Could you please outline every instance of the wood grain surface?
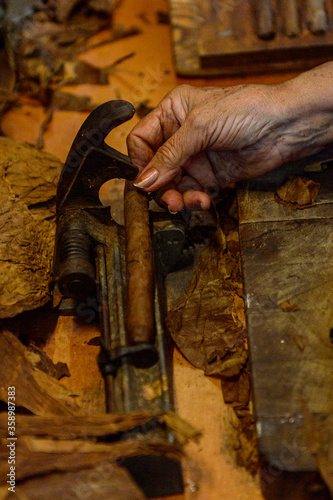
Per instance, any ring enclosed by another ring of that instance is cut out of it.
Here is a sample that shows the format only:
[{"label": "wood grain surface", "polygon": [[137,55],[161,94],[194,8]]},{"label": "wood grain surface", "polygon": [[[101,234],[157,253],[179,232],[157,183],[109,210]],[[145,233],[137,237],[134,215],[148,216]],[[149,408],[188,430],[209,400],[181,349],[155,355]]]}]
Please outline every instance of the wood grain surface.
[{"label": "wood grain surface", "polygon": [[290,210],[274,201],[274,191],[287,173],[295,172],[295,168],[284,167],[275,173],[247,183],[245,191],[240,191],[240,235],[252,374],[259,444],[259,448],[269,462],[290,471],[315,470],[316,466],[310,445],[305,436],[304,424],[307,410],[311,414],[326,416],[333,413],[333,347],[330,335],[333,324],[333,257],[333,213],[331,184],[333,173],[331,168],[318,173],[302,172],[314,176],[322,185],[317,206],[301,210]]}]

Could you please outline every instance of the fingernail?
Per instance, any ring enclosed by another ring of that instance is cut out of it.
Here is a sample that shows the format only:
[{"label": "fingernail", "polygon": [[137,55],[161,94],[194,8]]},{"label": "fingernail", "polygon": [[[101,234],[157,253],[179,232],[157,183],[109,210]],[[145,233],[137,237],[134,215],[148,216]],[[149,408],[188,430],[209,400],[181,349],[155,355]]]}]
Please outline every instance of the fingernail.
[{"label": "fingernail", "polygon": [[178,213],[178,211],[172,211],[168,205],[168,210],[170,214],[174,215]]},{"label": "fingernail", "polygon": [[140,175],[138,180],[133,183],[134,186],[140,188],[146,188],[153,184],[155,182],[159,175],[159,171],[157,169],[153,168],[152,168]]}]

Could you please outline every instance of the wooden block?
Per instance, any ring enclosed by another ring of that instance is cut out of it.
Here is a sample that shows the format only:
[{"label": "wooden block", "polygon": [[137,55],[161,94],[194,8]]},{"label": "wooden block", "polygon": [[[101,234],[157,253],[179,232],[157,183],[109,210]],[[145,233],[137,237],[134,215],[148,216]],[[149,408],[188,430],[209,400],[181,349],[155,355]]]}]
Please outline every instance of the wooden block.
[{"label": "wooden block", "polygon": [[295,1],[262,0],[256,3],[249,0],[206,0],[202,3],[198,0],[171,0],[171,18],[174,50],[177,72],[182,75],[238,75],[246,73],[256,73],[273,71],[302,70],[310,68],[333,58],[333,33],[332,29],[333,7],[329,0],[319,1],[310,0],[305,4]]},{"label": "wooden block", "polygon": [[[303,161],[301,163],[285,165],[257,179],[240,183],[238,193],[240,223],[290,220],[325,219],[332,216],[333,190],[333,166],[329,165],[321,171],[317,172],[304,170],[305,165]],[[282,185],[289,175],[296,175],[305,177],[321,184],[315,206],[309,208],[294,210],[290,210],[283,205],[276,202],[274,198],[274,194],[278,188]]]},{"label": "wooden block", "polygon": [[333,225],[332,184],[333,171],[329,168],[319,173],[311,172],[322,185],[318,206],[308,209],[291,211],[274,201],[274,190],[290,170],[290,165],[264,177],[247,183],[240,192],[239,200],[240,212],[240,237],[253,387],[260,452],[269,463],[288,471],[315,470],[316,466],[304,429],[304,406],[312,414],[325,416],[333,414],[333,347],[331,339],[331,330],[333,326]]}]

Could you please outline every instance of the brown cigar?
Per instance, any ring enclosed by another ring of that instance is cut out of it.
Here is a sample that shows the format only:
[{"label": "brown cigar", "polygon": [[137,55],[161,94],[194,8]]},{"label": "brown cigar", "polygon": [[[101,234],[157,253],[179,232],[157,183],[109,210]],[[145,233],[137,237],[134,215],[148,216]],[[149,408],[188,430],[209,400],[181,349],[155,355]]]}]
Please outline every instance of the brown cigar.
[{"label": "brown cigar", "polygon": [[257,25],[257,33],[258,37],[266,40],[271,39],[275,36],[274,19],[273,13],[272,4],[271,0],[259,0],[255,2],[255,6]]},{"label": "brown cigar", "polygon": [[300,32],[299,19],[298,7],[297,0],[280,0],[280,12],[282,17],[283,25],[283,33],[289,37],[293,37],[297,36]]},{"label": "brown cigar", "polygon": [[128,343],[131,345],[142,343],[153,343],[154,337],[154,307],[153,284],[153,259],[152,246],[149,221],[148,198],[147,193],[138,190],[131,185],[133,184],[127,181],[125,191],[125,199],[124,204],[125,214],[126,260],[126,274],[127,282],[126,305],[125,323]]},{"label": "brown cigar", "polygon": [[327,15],[325,7],[325,3],[324,0],[306,0],[305,4],[306,6],[306,20],[308,27],[312,33],[319,35],[320,34],[324,34],[328,29],[328,22]]}]

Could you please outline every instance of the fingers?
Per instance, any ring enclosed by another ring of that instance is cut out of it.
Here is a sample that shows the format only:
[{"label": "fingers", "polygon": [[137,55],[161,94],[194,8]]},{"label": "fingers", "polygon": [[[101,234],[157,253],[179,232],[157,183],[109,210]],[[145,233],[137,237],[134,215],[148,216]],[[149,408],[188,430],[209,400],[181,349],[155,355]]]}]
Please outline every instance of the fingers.
[{"label": "fingers", "polygon": [[190,210],[209,210],[211,205],[211,201],[209,197],[206,193],[199,191],[194,191],[190,190],[183,193],[181,193],[177,190],[173,189],[166,189],[159,200],[162,205],[167,207],[170,212],[173,213],[181,211],[184,207],[184,206]]},{"label": "fingers", "polygon": [[133,129],[127,138],[128,153],[134,164],[140,168],[144,168],[151,160],[155,152],[163,143],[163,132],[160,118],[161,114],[159,109],[157,108],[139,122]]},{"label": "fingers", "polygon": [[203,188],[198,181],[198,180],[186,174],[177,184],[177,188],[183,195],[184,204],[188,209],[193,210],[208,210],[210,207],[210,198],[203,192]]},{"label": "fingers", "polygon": [[139,175],[135,181],[136,186],[147,191],[153,191],[158,189],[172,180],[181,170],[187,163],[189,159],[204,149],[203,138],[203,134],[196,130],[190,114],[183,124],[169,139],[165,141],[152,158],[147,165]]},{"label": "fingers", "polygon": [[183,195],[184,203],[187,208],[191,210],[209,210],[209,209],[211,205],[211,201],[209,197],[206,193],[199,191],[187,191],[183,193]]},{"label": "fingers", "polygon": [[162,190],[157,194],[155,198],[158,203],[162,206],[168,209],[170,213],[176,213],[180,211],[184,208],[185,204],[183,194],[177,189],[171,187],[167,187]]},{"label": "fingers", "polygon": [[[139,122],[132,130],[127,138],[127,143],[129,155],[134,163],[139,167],[145,167],[151,159],[153,155],[163,144],[167,140],[177,131],[186,118],[187,112],[184,108],[184,103],[182,98],[183,94],[177,88],[167,94],[157,107]],[[185,95],[188,92],[184,91]],[[182,86],[187,88],[189,86]]]},{"label": "fingers", "polygon": [[209,196],[206,193],[202,192],[202,188],[196,180],[186,175],[178,184],[172,182],[158,191],[155,198],[158,203],[166,208],[171,212],[176,212],[180,211],[185,207],[191,210],[209,210],[211,203]]}]

